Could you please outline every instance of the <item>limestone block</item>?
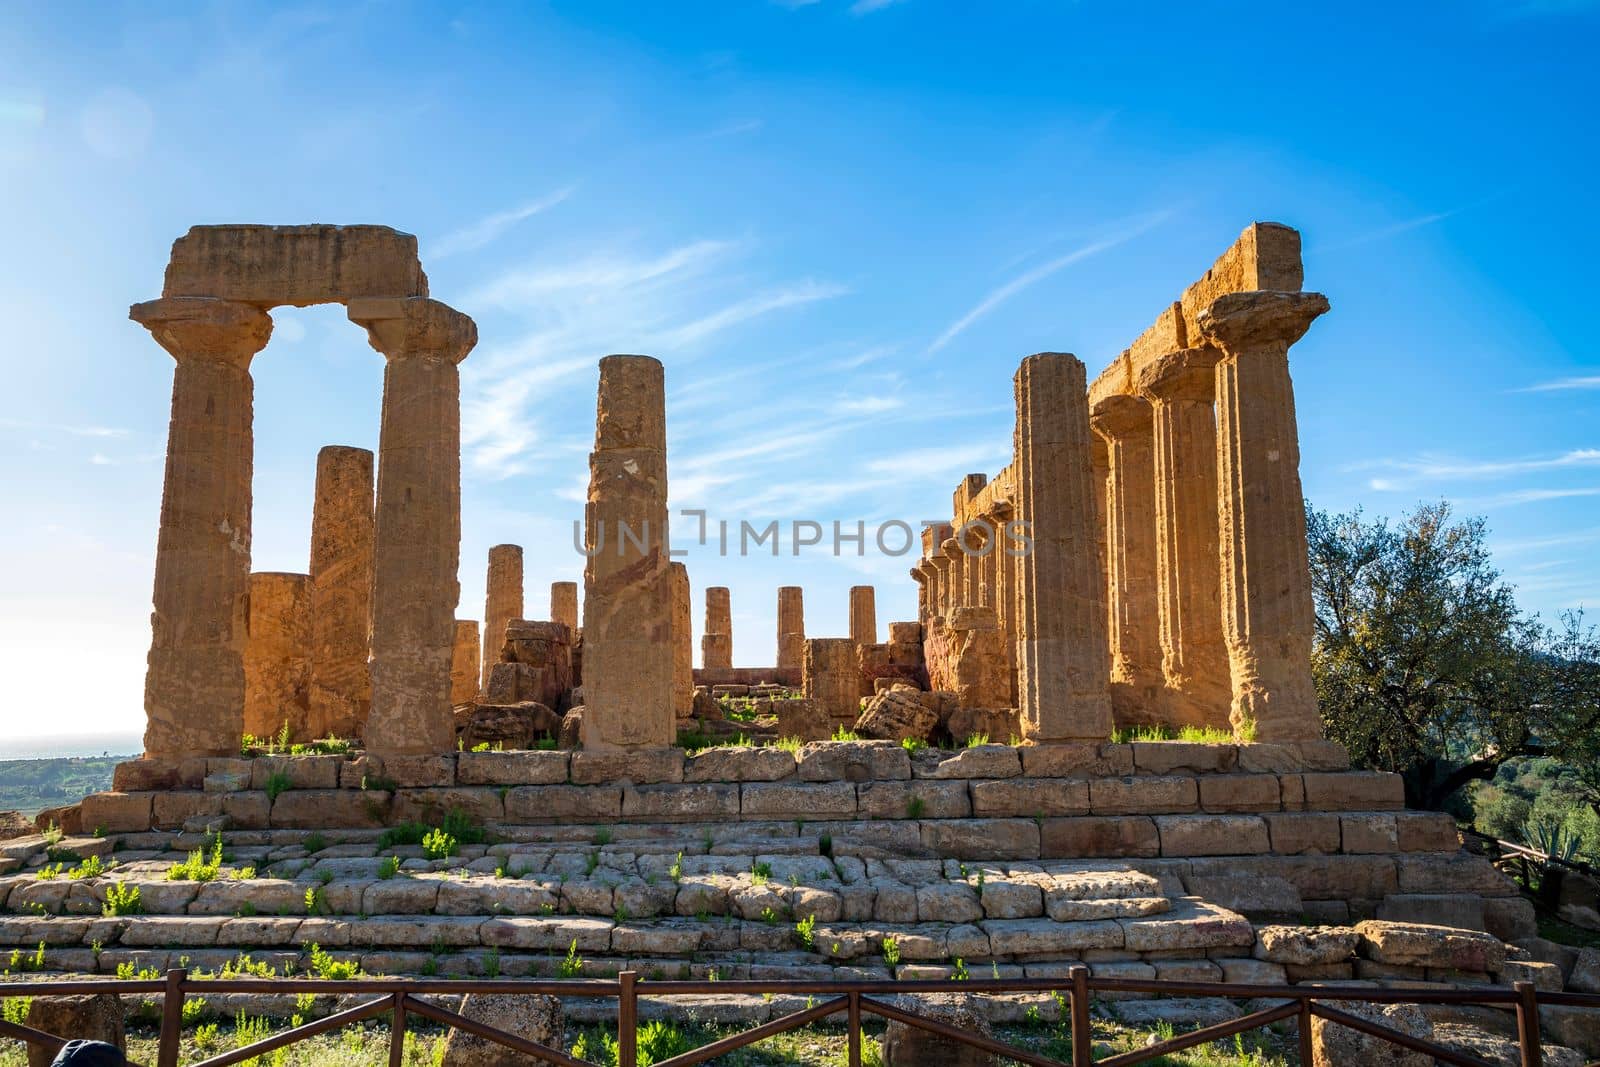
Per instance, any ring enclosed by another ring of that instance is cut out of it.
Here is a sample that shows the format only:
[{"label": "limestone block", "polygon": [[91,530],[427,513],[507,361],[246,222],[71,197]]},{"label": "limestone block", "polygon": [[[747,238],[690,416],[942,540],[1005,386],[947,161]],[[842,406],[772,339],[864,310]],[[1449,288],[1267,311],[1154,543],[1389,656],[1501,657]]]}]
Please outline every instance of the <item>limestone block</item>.
[{"label": "limestone block", "polygon": [[893,741],[872,741],[840,742],[824,741],[807,743],[797,752],[797,773],[800,780],[812,782],[858,782],[906,780],[911,777],[909,756],[903,747]]},{"label": "limestone block", "polygon": [[[911,760],[912,774],[918,778],[945,779],[1001,779],[1014,777],[1023,772],[1017,748],[1006,745],[982,745],[965,748],[954,752],[931,749],[920,750]],[[1025,755],[1030,749],[1024,747],[1020,751]]]},{"label": "limestone block", "polygon": [[554,709],[564,706],[568,693],[574,686],[573,657],[573,630],[560,623],[519,619],[511,619],[505,626],[504,638],[497,655],[502,663],[495,665],[496,670],[508,663],[527,669],[518,673],[518,686],[529,685],[531,689],[518,691],[517,700],[536,700]]},{"label": "limestone block", "polygon": [[384,826],[388,807],[373,795],[358,791],[340,790],[292,790],[281,794],[272,802],[270,819],[273,828],[294,829],[311,829],[344,827],[359,828]]},{"label": "limestone block", "polygon": [[1206,856],[1266,853],[1271,850],[1266,824],[1257,816],[1196,814],[1192,815],[1156,815],[1155,819],[1163,856]]},{"label": "limestone block", "polygon": [[1544,1032],[1564,1045],[1572,1047],[1592,1059],[1600,1056],[1600,1008],[1557,1005],[1541,1005],[1539,1009],[1541,1027]]},{"label": "limestone block", "polygon": [[1399,848],[1394,816],[1385,814],[1347,814],[1340,816],[1341,832],[1341,851],[1350,854],[1367,853],[1392,854]]},{"label": "limestone block", "polygon": [[1087,815],[1090,811],[1088,782],[1081,780],[1053,780],[1029,778],[1009,779],[971,782],[972,812],[979,816],[1021,817]]},{"label": "limestone block", "polygon": [[1135,768],[1141,774],[1163,775],[1179,773],[1188,774],[1228,773],[1236,769],[1238,758],[1238,747],[1230,744],[1193,743],[1177,741],[1137,742],[1132,745]]},{"label": "limestone block", "polygon": [[456,753],[445,755],[413,755],[391,754],[380,756],[368,755],[367,773],[371,778],[384,780],[400,787],[416,788],[445,787],[455,785]]},{"label": "limestone block", "polygon": [[782,749],[768,747],[754,748],[709,748],[686,758],[683,777],[684,782],[748,782],[777,781],[794,776],[796,772],[795,755]]},{"label": "limestone block", "polygon": [[1125,932],[1125,947],[1131,951],[1156,952],[1178,949],[1186,950],[1249,947],[1254,943],[1256,935],[1249,921],[1242,916],[1198,898],[1185,898],[1164,914],[1119,920]]},{"label": "limestone block", "polygon": [[[1330,1022],[1320,1017],[1312,1019],[1312,1044],[1315,1067],[1343,1067],[1355,1064],[1374,1067],[1433,1067],[1434,1057],[1411,1051],[1386,1040]],[[1373,1004],[1346,1000],[1338,1005],[1339,1010],[1385,1027],[1425,1040],[1433,1037],[1433,1028],[1419,1007],[1408,1004]]]},{"label": "limestone block", "polygon": [[530,785],[563,783],[568,781],[570,754],[562,751],[478,752],[463,751],[456,756],[456,780],[462,785]]},{"label": "limestone block", "polygon": [[[991,1067],[998,1061],[992,1054],[968,1045],[898,1021],[891,1021],[886,1027],[882,1040],[882,1062],[885,1067]],[[965,1032],[993,1039],[993,1031],[976,998],[960,994],[930,994],[902,999],[898,1007],[922,1017],[932,1019]]]},{"label": "limestone block", "polygon": [[1403,782],[1399,775],[1385,772],[1352,772],[1338,773],[1309,773],[1299,776],[1304,782],[1306,809],[1316,811],[1372,811],[1399,810],[1404,808],[1404,793]]},{"label": "limestone block", "polygon": [[1198,805],[1198,788],[1193,777],[1126,777],[1118,779],[1098,779],[1090,782],[1091,808],[1095,814],[1113,814],[1180,813],[1194,811]]},{"label": "limestone block", "polygon": [[950,819],[971,817],[973,810],[968,795],[966,783],[958,781],[863,781],[857,788],[859,816],[866,819],[898,819],[909,818]]},{"label": "limestone block", "polygon": [[1298,918],[1304,914],[1303,898],[1293,884],[1283,878],[1248,875],[1190,875],[1186,880],[1187,887],[1192,894],[1225,908],[1242,913],[1253,919],[1268,919],[1285,920]]},{"label": "limestone block", "polygon": [[1039,857],[1041,830],[1039,824],[1033,820],[1010,819],[929,820],[920,824],[921,841],[924,847],[939,855],[957,859],[976,860],[1023,860]]},{"label": "limestone block", "polygon": [[1339,851],[1341,841],[1338,815],[1318,813],[1268,813],[1263,816],[1269,831],[1272,852],[1285,855],[1305,853],[1331,854]]},{"label": "limestone block", "polygon": [[1099,921],[1058,923],[1051,919],[985,920],[978,924],[988,935],[995,956],[1051,954],[1082,951],[1092,949],[1120,949],[1124,947],[1124,925],[1116,921]]},{"label": "limestone block", "polygon": [[1508,942],[1537,936],[1537,919],[1532,902],[1520,896],[1505,897],[1483,897],[1484,923],[1487,932],[1503,941]]},{"label": "limestone block", "polygon": [[163,290],[165,296],[215,296],[269,307],[286,304],[296,306],[343,302],[361,296],[427,296],[427,280],[418,259],[416,238],[384,226],[367,225],[347,226],[322,225],[276,226],[231,224],[195,226],[174,243]]},{"label": "limestone block", "polygon": [[1047,858],[1097,858],[1152,857],[1160,854],[1160,838],[1153,820],[1145,816],[1110,817],[1092,816],[1072,818],[1045,818],[1041,825],[1041,855]]},{"label": "limestone block", "polygon": [[848,781],[828,782],[777,782],[744,784],[741,789],[741,813],[744,818],[763,817],[814,819],[831,816],[854,816],[856,812],[856,787]]},{"label": "limestone block", "polygon": [[463,751],[467,752],[484,745],[512,750],[533,748],[536,738],[554,739],[560,732],[561,720],[549,707],[536,701],[529,700],[511,704],[476,704],[457,718],[458,738]]},{"label": "limestone block", "polygon": [[740,812],[740,787],[733,783],[700,783],[634,787],[625,786],[623,790],[623,817],[631,819],[647,819],[665,821],[687,821],[697,819],[725,820],[737,818]]},{"label": "limestone block", "polygon": [[888,626],[888,640],[889,644],[920,645],[922,638],[922,627],[920,622],[891,622]]},{"label": "limestone block", "polygon": [[[111,994],[68,996],[39,996],[26,1003],[25,1026],[71,1040],[88,1040],[104,1042],[126,1050],[123,1006],[119,997]],[[28,1067],[50,1067],[60,1048],[29,1044],[27,1048]]]},{"label": "limestone block", "polygon": [[1360,951],[1363,956],[1381,963],[1456,969],[1469,971],[1490,972],[1498,970],[1505,960],[1505,947],[1499,940],[1485,933],[1435,925],[1368,920],[1357,924],[1355,928],[1360,936]]},{"label": "limestone block", "polygon": [[1376,918],[1383,921],[1405,923],[1422,923],[1473,930],[1485,930],[1484,911],[1484,898],[1469,894],[1391,894],[1378,905]]},{"label": "limestone block", "polygon": [[498,789],[483,787],[454,787],[430,789],[400,789],[395,792],[389,814],[390,821],[438,824],[453,810],[459,810],[478,823],[499,823],[505,819],[504,804]]},{"label": "limestone block", "polygon": [[[560,1001],[555,997],[517,993],[473,993],[464,998],[459,1012],[464,1017],[558,1051],[564,1048],[565,1021]],[[526,1055],[458,1029],[451,1029],[446,1039],[441,1060],[443,1067],[519,1067],[529,1061]]]},{"label": "limestone block", "polygon": [[471,702],[479,692],[481,673],[481,637],[477,620],[456,620],[452,648],[451,679],[451,704],[457,706]]},{"label": "limestone block", "polygon": [[249,788],[256,790],[266,790],[270,781],[276,777],[293,789],[333,789],[338,787],[339,770],[343,760],[338,756],[266,756],[256,758],[250,762]]},{"label": "limestone block", "polygon": [[1378,856],[1308,855],[1289,856],[1268,855],[1219,858],[1195,857],[1189,864],[1192,873],[1201,876],[1226,875],[1247,875],[1282,878],[1293,884],[1306,900],[1376,901],[1398,890],[1395,865],[1391,858]]},{"label": "limestone block", "polygon": [[524,822],[541,823],[555,821],[614,820],[620,817],[622,809],[622,788],[618,785],[535,785],[513,788],[505,798],[507,818],[512,823]]},{"label": "limestone block", "polygon": [[152,827],[152,793],[137,793],[103,792],[88,795],[81,803],[81,819],[84,826],[96,832],[115,833],[144,832]]},{"label": "limestone block", "polygon": [[1200,808],[1213,812],[1275,812],[1281,807],[1281,787],[1279,777],[1273,774],[1224,774],[1199,777],[1198,782]]},{"label": "limestone block", "polygon": [[1131,776],[1134,771],[1132,746],[1123,744],[1042,744],[1024,746],[1019,750],[1022,762],[1022,773],[1030,777],[1053,778],[1101,778]]},{"label": "limestone block", "polygon": [[1407,812],[1397,812],[1391,816],[1395,823],[1398,848],[1402,851],[1425,851],[1456,852],[1460,846],[1460,836],[1453,815],[1441,812]]},{"label": "limestone block", "polygon": [[1398,888],[1404,892],[1444,892],[1477,893],[1494,896],[1515,896],[1518,891],[1514,882],[1485,857],[1460,852],[1446,854],[1432,853],[1412,853],[1398,855],[1395,860]]},{"label": "limestone block", "polygon": [[868,699],[852,730],[860,737],[897,742],[907,739],[930,740],[939,725],[939,714],[935,703],[924,698],[928,695],[912,690],[903,688],[877,694]]},{"label": "limestone block", "polygon": [[1158,914],[1170,910],[1171,903],[1166,897],[1131,897],[1107,900],[1089,900],[1073,899],[1060,895],[1058,889],[1052,888],[1045,891],[1045,911],[1052,919],[1059,922],[1114,919]]},{"label": "limestone block", "polygon": [[1578,952],[1567,983],[1571,990],[1584,993],[1600,993],[1600,949],[1590,948],[1582,948]]},{"label": "limestone block", "polygon": [[625,782],[636,784],[683,781],[684,754],[681,749],[669,747],[650,747],[627,750],[579,751],[571,755],[571,780],[574,784]]}]

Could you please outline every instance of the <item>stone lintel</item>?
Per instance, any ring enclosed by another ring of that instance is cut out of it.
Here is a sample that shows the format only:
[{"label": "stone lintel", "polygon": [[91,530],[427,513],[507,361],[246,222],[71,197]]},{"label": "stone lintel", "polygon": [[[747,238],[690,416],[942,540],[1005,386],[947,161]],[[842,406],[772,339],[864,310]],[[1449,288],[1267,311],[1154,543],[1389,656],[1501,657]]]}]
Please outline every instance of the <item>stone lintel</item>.
[{"label": "stone lintel", "polygon": [[280,226],[233,224],[194,227],[174,242],[162,294],[169,297],[210,296],[245,302],[264,307],[346,302],[361,297],[427,297],[429,286],[418,257],[417,238],[385,226],[361,225],[351,226],[319,225]]}]

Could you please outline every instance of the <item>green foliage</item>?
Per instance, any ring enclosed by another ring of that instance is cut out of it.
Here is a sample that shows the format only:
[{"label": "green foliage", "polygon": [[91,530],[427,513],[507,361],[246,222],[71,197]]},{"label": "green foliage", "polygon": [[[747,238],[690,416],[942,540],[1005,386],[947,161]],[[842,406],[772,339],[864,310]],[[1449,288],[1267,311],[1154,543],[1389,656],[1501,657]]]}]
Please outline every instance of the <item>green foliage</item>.
[{"label": "green foliage", "polygon": [[482,968],[484,976],[491,979],[499,977],[501,970],[500,952],[497,946],[486,951],[482,961]]},{"label": "green foliage", "polygon": [[796,940],[805,951],[815,951],[815,938],[814,934],[816,922],[815,913],[795,923]]},{"label": "green foliage", "polygon": [[1175,741],[1203,744],[1225,744],[1240,741],[1250,742],[1254,740],[1254,723],[1249,723],[1248,736],[1237,736],[1232,732],[1213,727],[1186,726],[1176,727],[1166,724],[1156,724],[1128,727],[1120,727],[1113,730],[1111,740],[1116,743]]},{"label": "green foliage", "polygon": [[[130,756],[98,756],[0,761],[0,810],[16,810],[30,817],[42,810],[75,803],[87,794],[110,790],[114,766]],[[52,824],[45,832],[47,849],[55,849],[64,835],[60,826]]]},{"label": "green foliage", "polygon": [[914,737],[906,737],[901,740],[901,746],[906,751],[913,754],[927,748],[928,744],[925,739]]},{"label": "green foliage", "polygon": [[55,864],[46,864],[40,867],[35,873],[36,880],[43,881],[52,881],[62,876],[63,870],[63,865],[59,863]]},{"label": "green foliage", "polygon": [[24,1025],[31,1007],[33,997],[8,997],[0,1001],[0,1019],[15,1025]]},{"label": "green foliage", "polygon": [[569,950],[565,957],[558,965],[558,976],[563,979],[569,979],[581,976],[584,962],[578,955],[577,941],[575,937],[569,945]]},{"label": "green foliage", "polygon": [[63,836],[63,829],[52,819],[48,823],[42,834],[47,849],[52,851],[58,847]]},{"label": "green foliage", "polygon": [[647,1067],[690,1051],[693,1047],[688,1037],[674,1024],[665,1020],[651,1020],[637,1029],[637,1042],[638,1062],[641,1067]]},{"label": "green foliage", "polygon": [[897,940],[894,936],[885,936],[882,942],[882,957],[887,968],[893,973],[900,963],[901,956]]},{"label": "green foliage", "polygon": [[209,882],[216,879],[224,861],[224,848],[220,831],[215,837],[209,856],[204,848],[192,850],[183,863],[173,865],[166,873],[166,880],[179,881]]},{"label": "green foliage", "polygon": [[797,753],[804,743],[802,739],[796,736],[780,737],[773,743],[771,747],[792,753]]},{"label": "green foliage", "polygon": [[280,794],[290,788],[292,783],[289,774],[280,771],[270,775],[266,781],[265,788],[270,801],[275,801]]},{"label": "green foliage", "polygon": [[302,840],[302,846],[309,856],[322,851],[328,846],[327,838],[319,831],[312,831]]},{"label": "green foliage", "polygon": [[684,854],[680,850],[676,855],[675,859],[668,871],[669,878],[676,884],[681,882],[683,874],[683,862]]},{"label": "green foliage", "polygon": [[968,736],[963,743],[962,748],[968,748],[979,747],[990,743],[990,736],[986,733],[973,733]]},{"label": "green foliage", "polygon": [[772,870],[770,862],[762,861],[754,861],[752,867],[752,880],[755,885],[763,885],[768,883],[772,876]]},{"label": "green foliage", "polygon": [[841,725],[837,727],[831,739],[836,742],[850,742],[859,741],[860,737],[854,732]]},{"label": "green foliage", "polygon": [[42,971],[45,966],[45,941],[40,941],[37,945],[36,951],[30,955],[24,954],[24,950],[18,948],[11,951],[9,958],[9,964],[5,970],[9,973],[24,973]]},{"label": "green foliage", "polygon": [[112,882],[107,887],[103,910],[104,916],[119,916],[137,914],[142,912],[140,888],[136,885],[131,885],[121,882]]},{"label": "green foliage", "polygon": [[377,876],[380,880],[389,880],[395,877],[400,870],[401,862],[398,856],[390,855],[381,861],[378,869]]},{"label": "green foliage", "polygon": [[210,1014],[210,1006],[206,998],[188,998],[183,1001],[181,1012],[181,1022],[184,1027],[193,1027],[205,1019]]},{"label": "green foliage", "polygon": [[380,837],[378,847],[380,851],[400,845],[420,845],[430,828],[421,823],[408,821],[386,829]]},{"label": "green foliage", "polygon": [[611,829],[607,827],[602,827],[595,832],[594,839],[594,844],[598,846],[604,846],[609,844],[612,840],[613,835]]},{"label": "green foliage", "polygon": [[321,949],[318,944],[314,943],[309,948],[310,970],[323,980],[345,981],[352,980],[360,975],[361,971],[358,963],[352,960],[340,960]]},{"label": "green foliage", "polygon": [[760,915],[761,920],[768,925],[776,925],[780,919],[779,913],[773,907],[768,906],[763,908]]},{"label": "green foliage", "polygon": [[970,974],[962,958],[958,957],[954,960],[954,966],[951,978],[956,981],[965,981],[970,979]]},{"label": "green foliage", "polygon": [[[1579,615],[1566,615],[1555,629],[1519,613],[1512,588],[1490,561],[1482,518],[1455,519],[1447,503],[1424,504],[1398,522],[1365,521],[1360,511],[1335,516],[1307,508],[1307,523],[1316,618],[1313,673],[1327,736],[1346,746],[1357,765],[1397,772],[1404,778],[1408,806],[1440,810],[1467,784],[1492,778],[1505,762],[1553,753],[1580,770],[1600,764],[1600,643]],[[1593,802],[1600,802],[1599,767],[1586,776]]]},{"label": "green foliage", "polygon": [[920,819],[925,812],[926,804],[925,799],[920,796],[911,796],[907,802],[907,817],[910,819]]},{"label": "green foliage", "polygon": [[454,855],[459,849],[459,843],[454,836],[442,829],[435,829],[426,834],[421,843],[424,853],[429,859],[436,860],[444,859]]}]

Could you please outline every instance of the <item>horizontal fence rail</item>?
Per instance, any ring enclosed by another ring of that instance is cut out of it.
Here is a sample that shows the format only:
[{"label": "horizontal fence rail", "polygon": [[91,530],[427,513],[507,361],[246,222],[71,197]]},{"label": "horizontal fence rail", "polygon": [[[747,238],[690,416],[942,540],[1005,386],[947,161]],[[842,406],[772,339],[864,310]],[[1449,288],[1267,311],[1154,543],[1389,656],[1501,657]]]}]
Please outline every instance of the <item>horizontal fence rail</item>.
[{"label": "horizontal fence rail", "polygon": [[[765,1039],[844,1014],[850,1067],[861,1067],[862,1018],[871,1015],[1034,1067],[1130,1067],[1290,1019],[1297,1021],[1299,1058],[1303,1067],[1312,1065],[1312,1020],[1318,1018],[1460,1067],[1495,1067],[1483,1059],[1342,1010],[1336,1004],[1472,1005],[1503,1008],[1515,1013],[1521,1067],[1543,1067],[1538,1010],[1541,1005],[1600,1009],[1600,994],[1539,992],[1532,983],[1452,989],[1420,989],[1234,984],[1090,977],[1087,967],[1077,966],[1061,979],[982,979],[831,981],[645,981],[629,970],[612,979],[561,980],[378,978],[335,980],[304,978],[193,978],[183,969],[170,969],[162,980],[50,979],[0,982],[0,998],[105,994],[162,998],[157,1067],[179,1067],[184,999],[196,994],[262,994],[371,995],[374,999],[194,1063],[189,1067],[227,1067],[353,1024],[387,1016],[391,1022],[389,1065],[402,1067],[407,1024],[412,1016],[475,1036],[557,1067],[591,1067],[587,1061],[446,1009],[424,998],[441,995],[514,994],[617,1000],[618,1067],[637,1067],[638,998],[728,994],[822,996],[830,998],[660,1062],[656,1067],[693,1067]],[[1064,995],[1069,1014],[1072,1059],[1059,1060],[951,1025],[878,997],[942,993],[989,994],[1031,992]],[[1102,992],[1282,1002],[1137,1049],[1094,1059],[1090,1001]],[[57,1049],[70,1037],[0,1020],[0,1036]]]}]

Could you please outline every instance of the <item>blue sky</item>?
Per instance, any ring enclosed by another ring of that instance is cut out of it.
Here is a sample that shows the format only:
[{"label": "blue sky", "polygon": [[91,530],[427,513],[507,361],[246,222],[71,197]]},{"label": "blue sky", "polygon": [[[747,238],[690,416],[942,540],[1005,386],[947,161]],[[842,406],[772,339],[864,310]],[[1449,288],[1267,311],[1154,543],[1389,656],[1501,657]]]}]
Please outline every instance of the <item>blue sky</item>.
[{"label": "blue sky", "polygon": [[[0,528],[0,664],[7,682],[6,732],[137,731],[172,363],[125,310],[158,294],[171,241],[196,222],[373,222],[418,234],[434,295],[476,317],[482,341],[464,365],[463,618],[481,616],[485,550],[501,540],[526,545],[529,612],[542,615],[549,581],[579,576],[571,545],[592,437],[595,361],[606,352],[649,352],[667,364],[672,503],[735,519],[908,520],[944,517],[959,476],[1008,462],[1013,368],[1031,351],[1073,350],[1095,374],[1254,219],[1288,222],[1305,234],[1306,281],[1334,305],[1294,352],[1306,493],[1321,506],[1390,515],[1441,495],[1489,519],[1496,557],[1531,612],[1600,604],[1600,358],[1592,351],[1597,5],[1585,0],[1332,7],[752,0],[726,4],[97,5],[93,16],[42,4],[0,11],[0,458],[11,516]],[[322,443],[376,444],[381,361],[338,308],[281,309],[273,344],[256,359],[255,569],[305,569],[314,456]],[[810,633],[844,634],[848,586],[877,584],[880,624],[915,613],[906,557],[689,555],[698,628],[705,585],[733,587],[736,663],[771,663],[777,585],[804,585]]]}]

